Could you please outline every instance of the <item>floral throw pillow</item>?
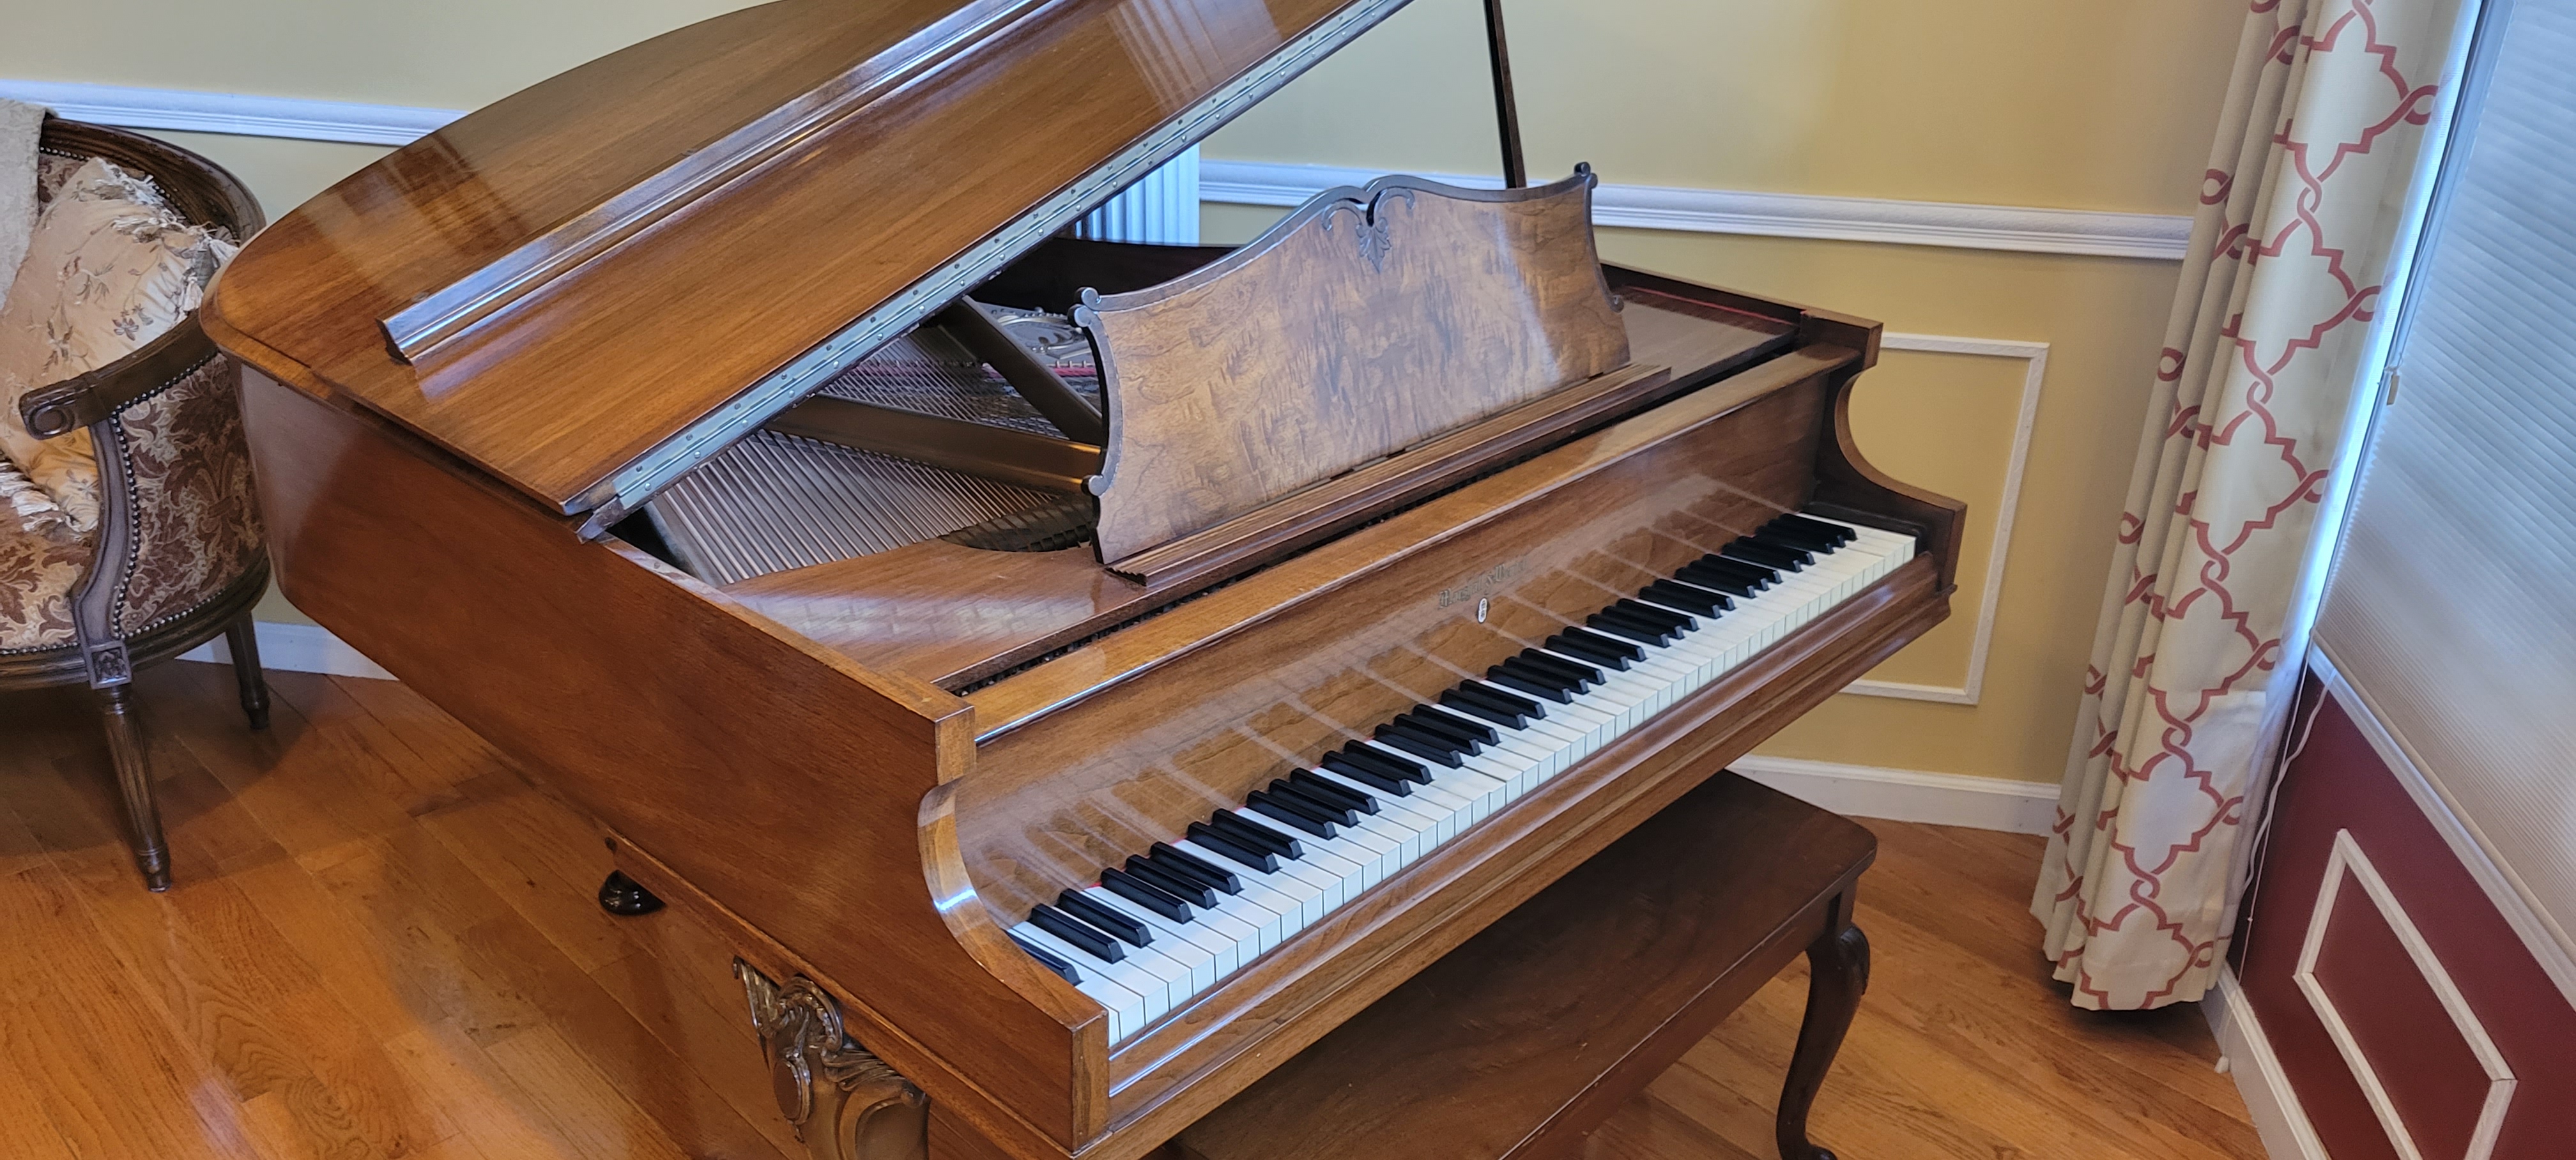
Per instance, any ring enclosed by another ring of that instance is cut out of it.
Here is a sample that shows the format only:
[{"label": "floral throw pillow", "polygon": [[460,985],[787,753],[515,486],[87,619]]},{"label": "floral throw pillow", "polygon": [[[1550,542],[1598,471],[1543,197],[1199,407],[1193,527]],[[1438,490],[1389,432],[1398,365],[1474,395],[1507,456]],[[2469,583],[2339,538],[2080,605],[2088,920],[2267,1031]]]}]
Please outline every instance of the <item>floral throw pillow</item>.
[{"label": "floral throw pillow", "polygon": [[97,466],[86,430],[39,441],[26,429],[17,405],[24,395],[112,363],[169,330],[197,308],[217,271],[238,248],[217,232],[185,223],[146,178],[127,173],[102,159],[84,162],[48,199],[5,304],[0,304],[0,452],[50,495],[82,533],[95,528],[100,514]]}]

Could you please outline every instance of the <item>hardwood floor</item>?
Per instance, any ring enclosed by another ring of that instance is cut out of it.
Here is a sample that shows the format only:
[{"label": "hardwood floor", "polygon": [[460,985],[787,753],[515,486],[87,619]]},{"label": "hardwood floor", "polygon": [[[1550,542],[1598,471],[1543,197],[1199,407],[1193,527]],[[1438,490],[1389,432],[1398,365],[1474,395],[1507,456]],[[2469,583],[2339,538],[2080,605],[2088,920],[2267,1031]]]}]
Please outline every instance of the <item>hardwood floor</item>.
[{"label": "hardwood floor", "polygon": [[[589,897],[610,863],[593,830],[477,738],[395,683],[275,672],[273,729],[246,731],[224,667],[182,662],[147,671],[139,681],[178,885],[165,896],[145,893],[128,857],[104,744],[83,689],[0,695],[0,1158],[584,1158],[775,1157],[802,1152],[774,1110],[721,946],[677,914],[612,920]],[[1849,1160],[2257,1157],[2262,1153],[2196,1009],[2100,1016],[2070,1009],[2034,954],[2035,925],[2022,909],[2040,845],[2024,837],[1873,821],[1883,853],[1864,883],[1860,922],[1875,944],[1874,984],[1814,1114],[1815,1137]],[[1774,982],[1593,1138],[1590,1156],[1633,1160],[1771,1158],[1771,1111],[1805,991],[1795,972]]]}]

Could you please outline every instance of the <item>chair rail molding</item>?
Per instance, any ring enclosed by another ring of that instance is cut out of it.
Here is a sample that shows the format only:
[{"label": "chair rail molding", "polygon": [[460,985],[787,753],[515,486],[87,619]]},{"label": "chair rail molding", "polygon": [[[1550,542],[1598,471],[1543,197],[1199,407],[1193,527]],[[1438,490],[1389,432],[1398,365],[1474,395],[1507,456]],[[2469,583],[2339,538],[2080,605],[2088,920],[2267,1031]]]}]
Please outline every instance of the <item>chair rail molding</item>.
[{"label": "chair rail molding", "polygon": [[[1901,244],[2053,254],[2180,260],[2187,249],[2192,219],[2182,216],[1695,188],[1602,184],[1593,192],[1596,225],[1654,230]],[[1202,202],[1293,207],[1328,187],[1364,184],[1379,172],[1362,168],[1208,159],[1201,161]],[[1478,175],[1419,174],[1430,179],[1465,186],[1496,187],[1498,178]]]},{"label": "chair rail molding", "polygon": [[[2179,261],[2187,247],[2191,220],[2184,216],[1640,185],[1602,185],[1595,191],[1595,220],[1599,225],[1656,230],[1866,242]],[[70,82],[0,79],[0,97],[47,105],[66,117],[121,127],[396,146],[405,144],[464,115],[458,110]],[[1208,159],[1200,164],[1200,201],[1290,207],[1334,186],[1363,184],[1380,173],[1360,168]],[[1435,180],[1469,186],[1498,185],[1492,176],[1422,174]]]}]

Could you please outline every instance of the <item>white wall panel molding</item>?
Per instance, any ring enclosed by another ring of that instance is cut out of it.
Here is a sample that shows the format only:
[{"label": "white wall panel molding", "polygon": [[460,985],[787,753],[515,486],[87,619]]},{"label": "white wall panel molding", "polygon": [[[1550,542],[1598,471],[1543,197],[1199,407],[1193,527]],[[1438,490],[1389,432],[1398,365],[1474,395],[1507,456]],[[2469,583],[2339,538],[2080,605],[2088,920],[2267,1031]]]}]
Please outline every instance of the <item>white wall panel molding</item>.
[{"label": "white wall panel molding", "polygon": [[2349,830],[2338,830],[2292,978],[2306,998],[2357,1081],[2390,1140],[2404,1160],[2428,1160],[2405,1123],[2375,1065],[2356,1039],[2334,998],[2315,973],[2337,901],[2347,880],[2359,884],[2440,1002],[2488,1077],[2488,1088],[2474,1132],[2460,1160],[2490,1160],[2517,1082],[2486,1029],[2457,987],[2443,963],[2400,904]]},{"label": "white wall panel molding", "polygon": [[2306,1114],[2241,985],[2231,968],[2221,965],[2213,993],[2202,1005],[2221,1052],[2220,1069],[2231,1073],[2247,1105],[2249,1115],[2271,1160],[2332,1160]]},{"label": "white wall panel molding", "polygon": [[2527,887],[2492,854],[2490,845],[2425,774],[2413,756],[2384,725],[2368,696],[2347,681],[2325,645],[2310,648],[2307,665],[2336,697],[2376,753],[2494,905],[2571,1005],[2576,1005],[2576,956],[2571,956],[2562,933],[2531,903]]},{"label": "white wall panel molding", "polygon": [[[1653,186],[1603,185],[1596,196],[1596,220],[1602,225],[1659,230],[1904,244],[2021,252],[2178,260],[2187,246],[2191,219],[2180,216]],[[0,96],[47,105],[66,117],[124,127],[385,145],[403,145],[463,115],[456,110],[90,84],[0,79]],[[1362,184],[1379,173],[1365,169],[1208,159],[1202,164],[1201,199],[1223,203],[1292,207],[1330,186]],[[1458,185],[1493,185],[1492,177],[1425,174]]]},{"label": "white wall panel molding", "polygon": [[464,115],[454,110],[77,83],[0,79],[0,97],[47,106],[65,118],[112,126],[394,146],[406,144]]},{"label": "white wall panel molding", "polygon": [[1750,779],[1823,808],[1845,815],[2038,835],[2050,832],[2059,798],[2058,785],[2042,783],[1758,755],[1742,756],[1729,767]]},{"label": "white wall panel molding", "polygon": [[1906,333],[1883,333],[1882,350],[1956,354],[2024,360],[2025,368],[2012,443],[1995,518],[1995,530],[1984,573],[1983,586],[1965,679],[1957,687],[1862,679],[1843,689],[1846,693],[1974,706],[1978,704],[1999,608],[2014,523],[2040,401],[2049,347],[2047,343]]},{"label": "white wall panel molding", "polygon": [[[2039,253],[2179,260],[2187,249],[2191,218],[2176,216],[1727,190],[1605,184],[1596,189],[1594,218],[1598,225],[1671,231],[1853,241]],[[1292,206],[1331,186],[1364,184],[1379,173],[1370,169],[1209,159],[1202,161],[1202,200],[1232,204]],[[1496,186],[1494,177],[1422,174],[1430,179],[1468,186]]]}]

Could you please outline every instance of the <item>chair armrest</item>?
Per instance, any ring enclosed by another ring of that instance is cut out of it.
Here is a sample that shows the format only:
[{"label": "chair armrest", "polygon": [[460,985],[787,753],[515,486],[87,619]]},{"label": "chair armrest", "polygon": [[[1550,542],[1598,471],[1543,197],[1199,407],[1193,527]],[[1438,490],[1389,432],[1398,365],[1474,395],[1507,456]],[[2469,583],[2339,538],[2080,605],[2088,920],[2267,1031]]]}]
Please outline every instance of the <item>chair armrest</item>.
[{"label": "chair armrest", "polygon": [[130,354],[94,371],[30,392],[19,400],[20,416],[29,432],[40,439],[56,437],[106,419],[139,397],[175,380],[219,353],[193,313],[171,329]]}]

